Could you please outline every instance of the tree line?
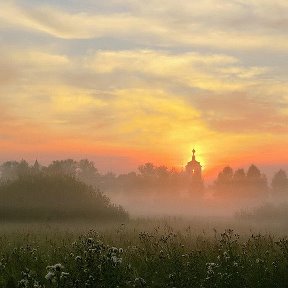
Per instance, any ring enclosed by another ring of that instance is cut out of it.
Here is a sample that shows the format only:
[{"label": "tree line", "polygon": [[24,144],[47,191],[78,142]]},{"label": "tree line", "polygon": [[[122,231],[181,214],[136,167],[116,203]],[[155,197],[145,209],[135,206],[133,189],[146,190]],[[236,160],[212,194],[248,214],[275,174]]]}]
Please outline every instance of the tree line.
[{"label": "tree line", "polygon": [[229,166],[223,168],[223,169],[218,175],[213,185],[213,189],[219,194],[234,194],[245,197],[265,196],[268,194],[278,197],[281,196],[288,196],[288,179],[287,175],[285,171],[281,169],[276,172],[273,176],[270,185],[269,184],[266,175],[260,171],[258,167],[252,164],[246,171],[242,168],[234,170]]},{"label": "tree line", "polygon": [[[137,171],[124,174],[117,175],[111,172],[105,173],[100,173],[96,167],[94,162],[84,159],[77,161],[69,158],[64,160],[55,160],[46,166],[42,165],[36,161],[32,166],[25,160],[19,161],[8,161],[1,164],[0,169],[2,182],[20,179],[28,175],[64,175],[72,177],[87,184],[98,188],[103,191],[134,193],[138,191],[149,191],[149,189],[159,190],[159,193],[166,192],[174,192],[178,190],[193,189],[193,184],[190,177],[184,170],[170,169],[165,166],[157,166],[152,163],[146,163],[138,167]],[[250,197],[263,196],[270,193],[283,196],[288,195],[288,180],[286,172],[282,170],[277,171],[273,176],[271,183],[269,183],[265,174],[261,172],[257,166],[251,165],[246,172],[243,168],[234,170],[230,166],[225,167],[219,173],[212,185],[208,188],[218,195],[237,195],[240,197]]]}]

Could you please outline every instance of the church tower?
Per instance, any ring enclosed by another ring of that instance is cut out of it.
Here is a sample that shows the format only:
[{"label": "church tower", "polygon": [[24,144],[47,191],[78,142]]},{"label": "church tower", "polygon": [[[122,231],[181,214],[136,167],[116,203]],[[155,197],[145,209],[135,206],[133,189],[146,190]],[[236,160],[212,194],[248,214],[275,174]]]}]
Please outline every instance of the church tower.
[{"label": "church tower", "polygon": [[186,168],[186,172],[191,180],[191,182],[198,183],[202,183],[202,167],[200,163],[201,162],[196,161],[195,153],[196,153],[195,149],[193,149],[192,152],[192,159],[191,161],[187,163]]}]

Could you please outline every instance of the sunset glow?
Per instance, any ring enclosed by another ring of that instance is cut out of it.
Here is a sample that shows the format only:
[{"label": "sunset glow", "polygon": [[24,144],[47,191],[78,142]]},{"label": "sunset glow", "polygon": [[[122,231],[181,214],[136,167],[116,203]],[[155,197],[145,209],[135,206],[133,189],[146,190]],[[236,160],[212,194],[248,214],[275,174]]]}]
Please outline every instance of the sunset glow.
[{"label": "sunset glow", "polygon": [[0,3],[0,109],[0,161],[26,159],[33,162],[36,158],[45,163],[58,158],[90,158],[100,170],[120,172],[134,170],[142,163],[148,162],[182,169],[191,158],[191,152],[194,147],[206,178],[212,177],[226,165],[245,167],[253,162],[267,170],[285,166],[288,160],[287,150],[288,140],[287,127],[288,111],[287,58],[288,44],[286,19],[288,10],[288,2],[282,0],[222,1],[161,1],[157,0],[139,1],[86,1],[85,7],[80,1],[59,1],[11,0]]}]

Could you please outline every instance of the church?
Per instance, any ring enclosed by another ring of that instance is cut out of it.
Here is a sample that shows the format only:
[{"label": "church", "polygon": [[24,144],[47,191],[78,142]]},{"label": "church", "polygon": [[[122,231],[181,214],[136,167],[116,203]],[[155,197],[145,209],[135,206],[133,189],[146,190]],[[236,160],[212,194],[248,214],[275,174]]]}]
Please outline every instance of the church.
[{"label": "church", "polygon": [[185,168],[186,168],[186,173],[190,181],[193,190],[200,190],[203,188],[202,169],[201,163],[197,161],[195,155],[196,152],[194,148],[192,151],[192,160],[189,162],[187,164]]}]

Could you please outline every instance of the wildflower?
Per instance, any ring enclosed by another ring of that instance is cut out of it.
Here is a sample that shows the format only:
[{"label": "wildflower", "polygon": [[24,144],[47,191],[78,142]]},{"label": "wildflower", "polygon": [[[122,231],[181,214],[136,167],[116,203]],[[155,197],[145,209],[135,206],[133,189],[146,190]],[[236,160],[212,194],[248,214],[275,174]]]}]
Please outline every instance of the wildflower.
[{"label": "wildflower", "polygon": [[91,275],[89,275],[89,279],[90,281],[94,281],[95,280],[93,276]]},{"label": "wildflower", "polygon": [[34,280],[33,288],[42,288],[42,287],[39,282],[35,281]]},{"label": "wildflower", "polygon": [[55,282],[59,276],[61,276],[60,272],[61,272],[62,269],[64,269],[64,267],[61,263],[57,263],[57,264],[49,266],[48,266],[45,268],[49,271],[48,272],[45,277],[47,281]]},{"label": "wildflower", "polygon": [[214,274],[214,267],[215,269],[217,265],[214,263],[206,263],[207,269],[207,274]]},{"label": "wildflower", "polygon": [[95,248],[91,248],[87,250],[89,251],[88,252],[93,254],[94,253],[97,251]]},{"label": "wildflower", "polygon": [[60,280],[61,279],[66,279],[71,275],[67,272],[61,272]]},{"label": "wildflower", "polygon": [[58,263],[56,264],[53,266],[52,267],[56,270],[54,271],[60,272],[61,269],[64,269],[64,266],[62,264]]},{"label": "wildflower", "polygon": [[87,242],[90,246],[94,241],[94,239],[92,238],[88,238],[87,241]]},{"label": "wildflower", "polygon": [[118,249],[115,247],[111,247],[109,250],[111,251],[109,252],[116,253],[118,252]]},{"label": "wildflower", "polygon": [[137,288],[138,287],[142,287],[146,286],[146,282],[143,278],[139,277],[134,279],[136,280],[134,281]]},{"label": "wildflower", "polygon": [[21,279],[18,283],[18,287],[23,287],[24,288],[28,287],[29,283],[28,279]]},{"label": "wildflower", "polygon": [[117,263],[117,257],[116,256],[112,256],[111,259],[114,263]]},{"label": "wildflower", "polygon": [[54,278],[54,273],[50,271],[46,274],[45,279],[49,281],[52,280],[53,276]]},{"label": "wildflower", "polygon": [[76,262],[78,262],[82,261],[82,257],[80,256],[76,256],[75,259]]}]

